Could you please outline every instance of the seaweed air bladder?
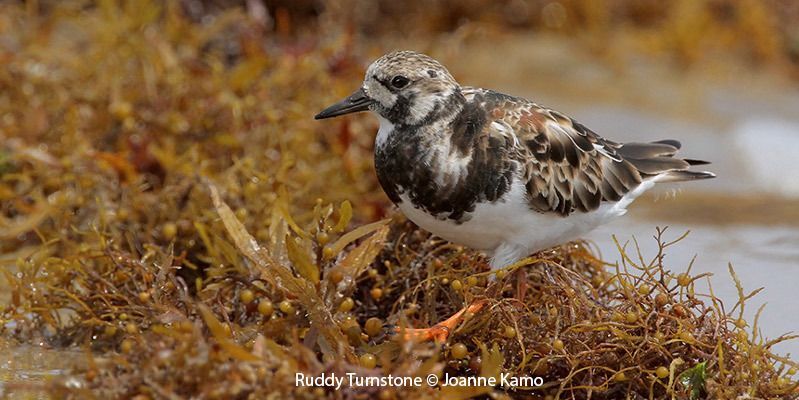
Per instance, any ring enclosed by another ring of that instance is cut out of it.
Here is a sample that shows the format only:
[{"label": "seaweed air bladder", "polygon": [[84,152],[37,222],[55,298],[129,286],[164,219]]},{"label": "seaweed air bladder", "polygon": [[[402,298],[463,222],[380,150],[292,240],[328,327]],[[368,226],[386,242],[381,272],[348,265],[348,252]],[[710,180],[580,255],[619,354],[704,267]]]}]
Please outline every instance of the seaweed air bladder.
[{"label": "seaweed air bladder", "polygon": [[[796,361],[773,353],[772,346],[791,337],[763,338],[757,319],[746,318],[753,295],[729,268],[738,294],[737,304],[726,304],[698,285],[709,278],[682,265],[670,265],[669,252],[692,241],[672,231],[654,230],[657,252],[646,254],[633,242],[618,241],[614,263],[603,262],[593,245],[579,239],[554,243],[499,263],[476,250],[432,235],[392,206],[382,187],[375,170],[374,143],[379,124],[359,116],[315,122],[312,115],[359,86],[367,63],[389,48],[397,15],[417,15],[412,3],[398,11],[385,1],[374,6],[247,1],[244,6],[202,1],[113,1],[3,2],[0,6],[0,179],[0,356],[13,358],[0,382],[2,395],[62,398],[470,398],[474,397],[566,399],[796,397]],[[483,33],[519,34],[504,26],[591,42],[565,26],[593,26],[591,38],[640,33],[630,47],[648,41],[667,54],[689,46],[708,46],[707,41],[677,40],[673,23],[644,25],[645,21],[681,21],[700,30],[745,25],[757,33],[773,25],[738,21],[745,15],[708,12],[693,25],[670,3],[644,6],[621,1],[610,19],[592,11],[592,2],[565,2],[542,11],[501,1],[475,7],[442,1],[412,27],[426,34],[424,50],[439,56]],[[348,372],[363,377],[473,378],[475,385],[298,386],[297,377],[347,376]],[[620,151],[598,138],[551,110],[540,110],[552,126],[572,126],[576,144],[594,141],[610,154]],[[442,340],[405,340],[406,329],[433,326],[458,313],[457,322]],[[505,387],[485,383],[503,377],[540,377],[530,386]],[[783,57],[781,47],[758,41],[757,62]],[[639,148],[672,153],[677,145],[667,142]],[[746,55],[758,36],[754,33],[735,46]],[[571,197],[573,207],[593,208],[590,198]],[[470,95],[497,102],[502,96],[474,90]],[[485,144],[513,138],[498,131]],[[475,22],[457,30],[450,24],[470,19]],[[761,12],[747,21],[770,21]],[[707,182],[685,184],[688,192]],[[368,11],[384,18],[359,18]],[[635,172],[624,181],[634,188]]]}]

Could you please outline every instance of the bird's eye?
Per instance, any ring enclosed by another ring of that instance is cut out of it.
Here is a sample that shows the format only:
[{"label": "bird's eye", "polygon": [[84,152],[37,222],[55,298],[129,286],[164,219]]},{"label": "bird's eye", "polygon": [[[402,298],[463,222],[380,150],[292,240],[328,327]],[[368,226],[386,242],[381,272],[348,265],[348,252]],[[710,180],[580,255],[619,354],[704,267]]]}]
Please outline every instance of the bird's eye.
[{"label": "bird's eye", "polygon": [[409,79],[403,76],[399,75],[398,75],[391,79],[391,85],[396,88],[400,89],[404,87],[410,82]]}]

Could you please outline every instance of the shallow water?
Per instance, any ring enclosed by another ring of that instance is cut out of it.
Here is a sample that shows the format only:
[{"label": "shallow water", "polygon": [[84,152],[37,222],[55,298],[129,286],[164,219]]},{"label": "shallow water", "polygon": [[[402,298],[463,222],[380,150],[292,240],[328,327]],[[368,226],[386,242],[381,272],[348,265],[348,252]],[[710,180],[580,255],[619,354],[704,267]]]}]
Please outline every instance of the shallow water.
[{"label": "shallow water", "polygon": [[[676,138],[683,143],[685,157],[712,160],[713,164],[702,168],[716,172],[718,177],[714,180],[681,184],[675,199],[663,198],[647,205],[648,209],[675,208],[668,213],[673,216],[685,212],[678,220],[662,218],[632,206],[627,216],[592,233],[589,238],[597,243],[608,261],[618,261],[618,253],[610,235],[616,233],[621,241],[635,235],[646,254],[654,254],[656,248],[654,240],[650,240],[657,226],[670,226],[671,239],[688,230],[692,232],[689,239],[672,248],[667,262],[675,270],[685,269],[693,256],[697,255],[692,273],[712,272],[711,285],[729,310],[739,298],[727,268],[731,262],[747,292],[761,287],[766,289],[747,304],[745,315],[747,321],[753,322],[755,313],[761,304],[768,303],[759,320],[759,328],[765,337],[772,338],[791,332],[799,333],[799,319],[794,292],[799,286],[799,223],[794,212],[789,212],[792,203],[799,210],[799,168],[796,163],[799,151],[799,115],[793,120],[779,115],[747,115],[728,123],[729,127],[720,129],[717,124],[660,117],[649,112],[636,112],[631,107],[615,106],[598,108],[589,107],[579,112],[584,122],[600,132],[625,132],[613,138],[624,141],[655,140],[661,138]],[[712,211],[716,214],[713,224],[680,199],[681,194],[690,195],[692,200],[712,199],[717,204]],[[762,208],[748,209],[748,215],[739,215],[740,210],[734,204],[754,195],[762,198]],[[780,354],[799,355],[799,339],[775,345],[773,349]],[[778,202],[784,207],[768,207]]]},{"label": "shallow water", "polygon": [[[461,51],[479,54],[467,67],[453,66],[455,74],[463,82],[526,97],[570,115],[598,133],[615,141],[651,141],[669,138],[683,142],[681,156],[712,161],[711,165],[701,167],[717,174],[717,179],[680,184],[676,196],[660,194],[649,195],[633,204],[626,216],[591,233],[587,238],[598,245],[605,260],[615,263],[620,257],[611,236],[616,233],[621,242],[637,237],[645,257],[655,254],[657,247],[653,237],[656,226],[670,226],[667,237],[675,238],[690,229],[690,238],[670,248],[665,262],[675,271],[683,271],[696,254],[692,273],[713,272],[710,283],[729,311],[739,298],[727,268],[731,262],[747,292],[764,286],[764,291],[748,302],[745,315],[751,325],[757,308],[764,303],[768,304],[760,317],[758,327],[765,337],[774,338],[789,332],[799,332],[799,317],[794,294],[799,284],[799,154],[799,85],[785,80],[777,74],[726,65],[704,65],[680,72],[666,63],[633,61],[623,73],[602,65],[571,42],[539,35],[507,38],[501,47],[478,41],[465,46]],[[799,355],[799,339],[774,345],[776,353]]]},{"label": "shallow water", "polygon": [[[758,328],[766,338],[772,339],[789,332],[799,333],[799,316],[797,312],[795,292],[799,286],[799,245],[799,230],[794,227],[745,226],[719,226],[678,223],[633,217],[625,218],[599,228],[586,237],[601,249],[603,259],[609,262],[617,262],[621,259],[613,238],[614,233],[621,244],[629,241],[628,249],[633,247],[632,237],[636,238],[646,261],[657,253],[657,244],[653,238],[656,226],[668,227],[666,238],[672,241],[690,229],[690,234],[686,239],[668,249],[664,263],[675,272],[684,272],[695,256],[691,276],[707,272],[714,274],[709,279],[714,292],[722,301],[726,310],[730,311],[737,301],[738,296],[733,280],[727,269],[730,262],[743,285],[746,294],[762,286],[766,289],[745,304],[745,320],[751,324],[747,329],[751,331],[755,313],[762,304],[767,304],[758,321]],[[799,355],[799,339],[776,344],[773,349],[777,354],[786,355],[790,353],[793,360]],[[699,280],[696,287],[697,293],[708,293],[707,280]]]},{"label": "shallow water", "polygon": [[[669,213],[675,216],[683,206],[688,213],[677,220],[666,220],[637,211],[634,203],[628,216],[593,233],[588,237],[598,243],[608,261],[618,260],[618,256],[610,236],[613,232],[624,237],[650,238],[655,232],[654,226],[671,226],[671,236],[675,237],[687,230],[691,230],[690,239],[673,247],[668,260],[675,270],[685,269],[693,255],[697,257],[692,270],[697,273],[712,272],[711,284],[717,294],[730,309],[738,299],[727,265],[732,263],[747,291],[762,287],[766,289],[748,303],[745,314],[747,321],[753,322],[754,314],[762,303],[768,304],[758,321],[764,337],[773,338],[790,331],[799,332],[799,315],[794,294],[799,285],[799,219],[786,207],[769,207],[770,203],[794,204],[799,207],[799,168],[796,163],[799,152],[799,114],[792,119],[763,110],[757,115],[747,114],[731,119],[721,128],[715,123],[663,118],[648,112],[637,112],[629,106],[615,105],[611,107],[595,108],[589,107],[579,112],[584,122],[600,132],[624,132],[613,139],[635,141],[675,138],[683,143],[685,156],[714,161],[706,169],[716,172],[718,177],[710,181],[679,184],[680,193],[690,192],[692,199],[701,200],[703,195],[719,202],[715,208],[717,224],[710,224],[700,215],[691,215],[684,202],[664,198],[649,207],[676,208]],[[762,208],[749,210],[749,215],[736,215],[741,211],[732,204],[754,195],[763,198]],[[799,355],[799,339],[778,344],[773,348],[777,353]],[[708,109],[708,113],[731,116],[722,104],[733,105],[738,103],[730,100]],[[653,254],[656,250],[654,240],[643,240],[645,254]]]},{"label": "shallow water", "polygon": [[47,399],[51,398],[43,388],[46,383],[52,379],[62,375],[72,368],[85,364],[87,357],[84,352],[74,349],[61,349],[57,350],[35,345],[17,345],[0,341],[0,398],[9,399]]}]

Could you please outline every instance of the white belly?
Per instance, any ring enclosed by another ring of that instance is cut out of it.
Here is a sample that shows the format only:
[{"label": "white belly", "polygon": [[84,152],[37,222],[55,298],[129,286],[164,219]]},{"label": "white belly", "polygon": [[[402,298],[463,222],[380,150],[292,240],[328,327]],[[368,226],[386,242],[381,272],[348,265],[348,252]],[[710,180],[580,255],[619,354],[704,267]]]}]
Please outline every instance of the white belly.
[{"label": "white belly", "polygon": [[524,195],[526,189],[517,181],[503,198],[493,203],[479,203],[468,221],[458,224],[451,220],[441,220],[413,206],[406,194],[401,195],[400,210],[411,220],[422,228],[446,240],[490,253],[493,257],[500,257],[502,262],[510,262],[533,253],[577,238],[602,224],[625,213],[627,205],[642,192],[655,184],[647,182],[641,185],[640,190],[634,190],[617,203],[604,204],[596,211],[585,213],[576,212],[564,217],[551,213],[540,213],[530,209]]}]

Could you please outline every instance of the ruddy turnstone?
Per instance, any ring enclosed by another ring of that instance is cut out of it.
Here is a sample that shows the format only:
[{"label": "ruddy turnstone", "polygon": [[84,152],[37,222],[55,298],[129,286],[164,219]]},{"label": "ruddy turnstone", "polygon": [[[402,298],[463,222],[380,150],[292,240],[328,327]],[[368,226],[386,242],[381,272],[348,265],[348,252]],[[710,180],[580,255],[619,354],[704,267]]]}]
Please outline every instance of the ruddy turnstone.
[{"label": "ruddy turnstone", "polygon": [[361,111],[371,111],[380,119],[375,148],[375,165],[379,182],[388,196],[410,220],[437,236],[488,253],[492,269],[506,266],[532,253],[575,239],[596,227],[625,214],[628,206],[643,193],[659,183],[714,178],[713,172],[689,170],[692,165],[708,164],[703,161],[675,158],[681,143],[672,139],[646,143],[620,143],[605,139],[570,117],[527,100],[486,89],[461,86],[441,63],[426,55],[410,51],[399,51],[382,56],[368,67],[363,84],[352,95],[320,112],[315,118],[323,119]]}]

